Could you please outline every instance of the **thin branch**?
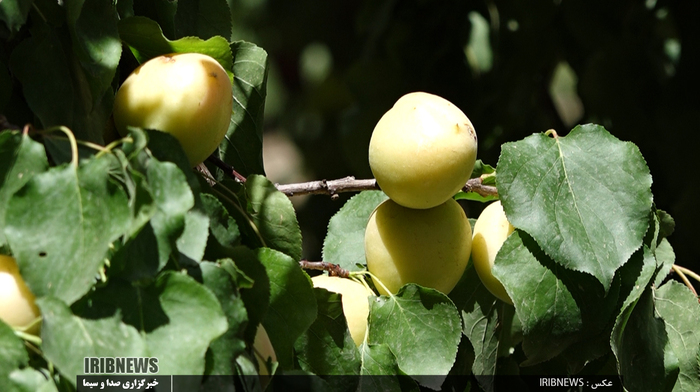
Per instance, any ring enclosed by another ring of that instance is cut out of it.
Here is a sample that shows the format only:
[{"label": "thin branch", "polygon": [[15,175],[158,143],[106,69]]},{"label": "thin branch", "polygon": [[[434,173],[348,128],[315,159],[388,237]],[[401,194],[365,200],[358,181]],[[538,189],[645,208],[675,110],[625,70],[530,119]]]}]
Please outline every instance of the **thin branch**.
[{"label": "thin branch", "polygon": [[[277,189],[281,192],[290,197],[295,196],[321,194],[328,195],[332,197],[336,196],[340,193],[349,192],[355,192],[367,190],[380,190],[375,179],[356,179],[351,176],[335,180],[323,180],[292,184],[276,184]],[[473,178],[468,181],[462,189],[466,192],[474,192],[485,197],[498,195],[496,186],[484,185],[481,178]]]},{"label": "thin branch", "polygon": [[317,270],[328,271],[330,276],[336,276],[344,278],[348,278],[350,275],[349,271],[339,266],[339,265],[321,261],[314,262],[305,260],[300,260],[299,265],[304,269]]}]

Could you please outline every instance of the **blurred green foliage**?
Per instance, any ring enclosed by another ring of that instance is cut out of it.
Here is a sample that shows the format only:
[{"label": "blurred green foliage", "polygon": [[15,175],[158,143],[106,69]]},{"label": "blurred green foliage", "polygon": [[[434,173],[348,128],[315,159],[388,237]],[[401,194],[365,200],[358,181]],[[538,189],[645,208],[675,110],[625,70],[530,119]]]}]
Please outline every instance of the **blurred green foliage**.
[{"label": "blurred green foliage", "polygon": [[[405,0],[331,1],[232,0],[234,36],[252,41],[268,50],[272,65],[268,91],[266,130],[288,133],[303,152],[305,164],[315,178],[370,177],[366,148],[375,122],[404,93],[420,90],[438,94],[454,102],[471,118],[479,136],[479,158],[495,166],[503,143],[552,128],[564,135],[577,124],[600,123],[619,138],[637,143],[651,170],[656,206],[670,212],[678,224],[671,240],[681,265],[698,268],[700,252],[694,244],[695,223],[700,217],[698,205],[700,161],[694,136],[700,101],[694,96],[698,90],[698,49],[700,3],[693,1],[670,1],[658,0],[611,2],[600,0],[519,1]],[[317,195],[297,210],[307,242],[307,257],[320,257],[316,239],[323,238],[329,218],[342,204]],[[476,217],[481,207],[469,202],[470,216]]]}]

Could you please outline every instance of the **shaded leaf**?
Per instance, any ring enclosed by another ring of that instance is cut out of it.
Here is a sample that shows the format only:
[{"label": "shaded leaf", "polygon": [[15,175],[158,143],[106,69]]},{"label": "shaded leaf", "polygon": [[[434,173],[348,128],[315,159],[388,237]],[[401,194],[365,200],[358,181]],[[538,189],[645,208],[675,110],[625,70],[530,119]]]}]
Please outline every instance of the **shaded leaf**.
[{"label": "shaded leaf", "polygon": [[433,389],[439,389],[455,360],[462,333],[460,318],[456,308],[448,297],[436,290],[426,288],[413,284],[407,284],[400,289],[396,295],[391,297],[381,296],[370,302],[369,331],[369,345],[386,344],[394,354],[400,369],[403,373],[410,375],[421,384]]},{"label": "shaded leaf", "polygon": [[177,37],[195,36],[207,39],[218,35],[228,39],[231,34],[231,14],[227,0],[178,0],[177,5],[177,11],[175,14],[175,33]]},{"label": "shaded leaf", "polygon": [[219,375],[230,375],[235,373],[234,363],[237,356],[244,352],[246,346],[243,337],[248,318],[246,310],[235,281],[229,272],[215,263],[204,262],[199,265],[201,271],[203,284],[212,291],[219,301],[228,323],[228,329],[224,334],[213,341],[209,348],[210,355],[208,356],[206,374]]},{"label": "shaded leaf", "polygon": [[[389,391],[418,390],[418,385],[413,382],[412,384],[400,379],[402,373],[397,363],[396,358],[387,344],[376,344],[370,345],[363,343],[360,347],[360,351],[362,362],[360,383],[358,387],[358,391]],[[411,388],[406,388],[406,384],[408,384]]]},{"label": "shaded leaf", "polygon": [[118,15],[113,2],[109,0],[71,0],[65,2],[66,15],[74,50],[86,75],[86,80],[91,92],[92,104],[96,104],[110,87],[111,83],[116,71],[121,55],[121,44],[117,27]]},{"label": "shaded leaf", "polygon": [[26,21],[28,14],[34,0],[5,0],[0,3],[0,19],[6,24],[8,29],[13,32],[17,32],[23,26]]},{"label": "shaded leaf", "polygon": [[290,200],[282,193],[265,177],[258,175],[249,176],[245,185],[246,195],[249,202],[248,212],[260,235],[263,239],[265,246],[288,255],[297,261],[301,259],[301,233],[294,208]]},{"label": "shaded leaf", "polygon": [[[7,131],[0,133],[0,228],[5,226],[5,217],[8,201],[12,194],[22,187],[34,174],[46,171],[48,167],[48,163],[45,151],[43,145],[34,141],[27,135],[16,132]],[[0,248],[5,244],[5,234],[0,230]]]},{"label": "shaded leaf", "polygon": [[640,391],[670,391],[673,387],[678,374],[678,359],[670,348],[668,338],[663,321],[656,316],[654,306],[651,283],[656,271],[656,263],[650,250],[645,246],[642,252],[638,253],[643,262],[641,270],[629,292],[622,306],[621,312],[617,317],[611,338],[611,348],[617,359],[619,373],[622,375],[625,388],[631,392]]},{"label": "shaded leaf", "polygon": [[220,158],[245,176],[253,174],[264,174],[264,170],[262,158],[262,143],[263,121],[266,93],[268,69],[267,51],[253,44],[241,40],[230,44],[230,49],[233,54],[233,66],[225,69],[233,71],[233,112],[230,125],[225,138],[220,147]]},{"label": "shaded leaf", "polygon": [[671,281],[654,291],[654,302],[656,310],[665,324],[666,333],[672,350],[678,360],[679,370],[679,375],[673,390],[693,392],[700,390],[700,367],[697,362],[697,358],[700,348],[700,330],[698,330],[698,320],[700,320],[700,305],[696,296],[684,285],[675,281]]},{"label": "shaded leaf", "polygon": [[498,166],[498,190],[508,219],[516,227],[528,232],[552,259],[567,268],[592,274],[602,283],[606,290],[610,287],[615,272],[641,244],[648,225],[648,215],[652,204],[651,179],[648,168],[637,147],[633,143],[619,141],[599,125],[584,125],[575,127],[566,137],[549,137],[544,134],[535,134],[520,141],[503,144]]},{"label": "shaded leaf", "polygon": [[72,165],[65,165],[34,176],[9,201],[5,221],[5,234],[25,280],[33,293],[38,297],[51,295],[71,304],[88,291],[93,284],[95,276],[103,263],[110,244],[125,232],[129,224],[129,212],[125,192],[110,179],[108,171],[112,157],[106,155],[100,158],[83,161],[78,168]]},{"label": "shaded leaf", "polygon": [[[342,306],[340,295],[321,288],[315,288],[314,292],[317,302],[318,316],[311,326],[305,331],[295,343],[295,349],[301,368],[317,375],[358,375],[360,371],[360,354],[350,334]],[[329,377],[328,382],[333,384],[335,380]]]},{"label": "shaded leaf", "polygon": [[379,204],[388,198],[382,191],[363,191],[349,199],[329,221],[327,234],[324,240],[323,249],[323,260],[330,263],[337,264],[349,271],[357,271],[363,268],[357,265],[366,265],[364,246],[365,231],[370,215]]},{"label": "shaded leaf", "polygon": [[280,252],[267,248],[257,249],[257,256],[264,266],[270,283],[270,305],[263,321],[263,325],[269,336],[280,364],[283,368],[290,369],[293,365],[293,349],[295,341],[312,325],[317,316],[317,304],[311,280],[294,259]]}]

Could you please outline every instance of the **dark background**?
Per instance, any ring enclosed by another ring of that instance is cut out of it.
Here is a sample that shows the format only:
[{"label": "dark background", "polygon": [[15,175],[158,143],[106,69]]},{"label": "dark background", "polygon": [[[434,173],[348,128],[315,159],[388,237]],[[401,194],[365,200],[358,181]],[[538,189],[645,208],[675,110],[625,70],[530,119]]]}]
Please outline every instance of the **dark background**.
[{"label": "dark background", "polygon": [[[496,166],[501,144],[552,128],[564,136],[575,124],[600,123],[621,140],[635,142],[650,166],[656,206],[674,216],[677,230],[670,238],[679,264],[698,270],[699,262],[696,234],[699,156],[696,126],[700,115],[698,45],[698,1],[604,1],[600,0],[516,1],[339,0],[327,1],[245,0],[232,2],[234,33],[267,49],[271,62],[266,113],[266,170],[275,182],[287,182],[308,179],[332,179],[350,175],[360,178],[372,177],[367,161],[368,139],[377,120],[404,93],[421,90],[441,95],[460,107],[472,121],[479,137],[479,159]],[[345,195],[335,202],[322,195],[296,201],[305,239],[305,257],[319,260],[328,220],[350,195]],[[467,206],[469,217],[477,217],[482,205],[470,202]]]}]

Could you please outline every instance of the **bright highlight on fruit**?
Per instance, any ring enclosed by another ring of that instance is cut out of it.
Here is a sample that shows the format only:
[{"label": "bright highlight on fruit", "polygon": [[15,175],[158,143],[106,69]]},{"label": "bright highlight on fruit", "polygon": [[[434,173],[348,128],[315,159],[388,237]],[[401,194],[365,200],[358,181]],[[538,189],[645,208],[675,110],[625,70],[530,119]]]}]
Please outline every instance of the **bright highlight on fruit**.
[{"label": "bright highlight on fruit", "polygon": [[35,298],[25,283],[19,272],[18,267],[14,258],[6,255],[0,255],[0,319],[13,328],[23,329],[33,325],[28,329],[24,331],[38,336],[40,328],[40,323],[32,325],[37,318],[41,315],[39,308],[35,305]]},{"label": "bright highlight on fruit", "polygon": [[472,246],[472,258],[475,269],[485,287],[496,297],[509,304],[513,304],[504,287],[492,274],[492,269],[498,252],[507,238],[515,229],[508,221],[500,201],[495,201],[487,206],[482,212],[475,223]]},{"label": "bright highlight on fruit", "polygon": [[362,284],[351,279],[337,277],[333,277],[326,275],[319,275],[312,278],[313,286],[325,289],[329,291],[341,294],[342,307],[348,324],[348,327],[354,342],[358,346],[362,345],[367,328],[367,318],[369,314],[369,307],[368,296],[376,296],[371,290]]},{"label": "bright highlight on fruit", "polygon": [[[365,234],[365,251],[368,270],[382,282],[391,293],[396,293],[403,284],[415,283],[425,287],[434,288],[446,294],[453,289],[461,277],[469,261],[472,243],[472,231],[465,212],[455,200],[449,199],[441,205],[428,209],[412,209],[404,207],[389,199],[378,206],[370,217]],[[377,281],[375,285],[381,294],[388,294]]]},{"label": "bright highlight on fruit", "polygon": [[231,83],[225,70],[216,60],[209,56],[196,53],[176,53],[156,57],[142,64],[126,79],[116,94],[113,113],[114,121],[118,132],[123,136],[127,134],[127,126],[155,129],[169,133],[180,142],[192,166],[196,166],[213,153],[225,137],[231,118],[233,100]]},{"label": "bright highlight on fruit", "polygon": [[445,202],[457,193],[470,178],[475,163],[477,151],[477,138],[473,125],[464,113],[457,107],[444,98],[423,92],[415,92],[402,96],[390,110],[386,112],[375,126],[369,145],[369,165],[380,188],[395,202],[406,207],[420,209],[432,208]]}]

